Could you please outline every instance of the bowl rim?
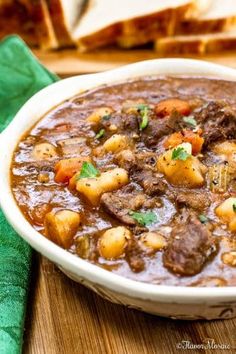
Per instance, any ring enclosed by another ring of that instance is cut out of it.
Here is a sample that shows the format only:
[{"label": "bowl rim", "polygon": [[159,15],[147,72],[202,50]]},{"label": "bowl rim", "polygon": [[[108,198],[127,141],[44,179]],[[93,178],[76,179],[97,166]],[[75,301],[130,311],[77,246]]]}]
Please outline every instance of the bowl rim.
[{"label": "bowl rim", "polygon": [[[104,287],[121,294],[152,301],[186,303],[197,303],[232,300],[236,298],[236,286],[219,288],[193,287],[152,284],[126,278],[103,269],[76,256],[61,248],[43,236],[30,225],[23,215],[18,207],[11,191],[10,180],[10,164],[14,150],[24,132],[31,128],[35,122],[43,116],[42,111],[47,112],[54,108],[55,104],[50,107],[49,103],[43,103],[51,99],[59,104],[71,96],[72,91],[78,94],[90,88],[98,87],[105,83],[112,83],[123,82],[128,79],[137,78],[150,75],[156,75],[179,76],[206,76],[236,81],[236,70],[221,65],[199,60],[172,58],[174,59],[155,59],[132,64],[102,73],[77,76],[62,80],[51,85],[38,92],[26,102],[9,125],[0,136],[0,151],[4,151],[0,156],[0,185],[2,186],[0,196],[0,205],[8,221],[19,235],[35,249],[49,259],[73,274],[99,286]],[[10,149],[3,150],[8,145]]]}]

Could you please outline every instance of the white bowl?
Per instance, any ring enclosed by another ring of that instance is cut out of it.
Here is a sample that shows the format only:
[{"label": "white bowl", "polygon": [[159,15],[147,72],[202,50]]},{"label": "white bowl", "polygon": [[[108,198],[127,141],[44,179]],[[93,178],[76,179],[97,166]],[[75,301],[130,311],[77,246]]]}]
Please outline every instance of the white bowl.
[{"label": "white bowl", "polygon": [[103,73],[74,77],[60,81],[44,89],[31,98],[20,110],[13,121],[1,135],[0,142],[0,184],[1,188],[0,203],[3,211],[10,223],[19,235],[35,249],[49,259],[57,264],[61,270],[74,280],[87,286],[108,300],[147,312],[167,317],[182,319],[216,319],[231,318],[236,316],[236,287],[211,288],[162,286],[144,283],[128,279],[112,273],[85,261],[67,252],[44,237],[35,230],[24,217],[18,207],[12,195],[9,174],[13,152],[22,135],[47,112],[63,101],[79,93],[103,84],[110,84],[128,79],[150,75],[190,75],[236,80],[236,70],[203,61],[180,59],[161,59],[142,62],[130,65],[114,70]]}]

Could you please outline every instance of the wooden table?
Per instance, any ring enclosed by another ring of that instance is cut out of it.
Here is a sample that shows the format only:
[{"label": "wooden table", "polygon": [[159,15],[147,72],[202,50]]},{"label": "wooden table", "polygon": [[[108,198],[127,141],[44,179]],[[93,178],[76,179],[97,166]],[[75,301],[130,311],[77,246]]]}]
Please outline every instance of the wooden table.
[{"label": "wooden table", "polygon": [[[33,261],[32,277],[26,321],[26,325],[24,349],[24,354],[107,354],[128,354],[191,353],[236,353],[236,320],[187,322],[170,320],[153,316],[110,303],[104,300],[86,288],[70,280],[64,275],[50,262],[41,256],[34,254]],[[78,73],[92,72],[110,69],[123,64],[155,57],[154,53],[146,50],[142,51],[122,52],[113,50],[90,54],[82,55],[73,51],[66,51],[48,54],[39,52],[35,53],[47,67],[63,77]],[[229,350],[177,349],[178,344],[189,347],[193,344],[201,345],[209,341],[218,344],[231,346]],[[236,67],[235,54],[230,53],[224,56],[205,57],[204,59]]]}]

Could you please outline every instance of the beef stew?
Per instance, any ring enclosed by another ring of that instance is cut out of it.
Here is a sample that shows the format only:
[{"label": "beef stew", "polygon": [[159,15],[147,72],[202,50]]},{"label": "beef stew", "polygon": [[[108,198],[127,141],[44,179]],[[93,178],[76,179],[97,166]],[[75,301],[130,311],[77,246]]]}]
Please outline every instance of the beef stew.
[{"label": "beef stew", "polygon": [[132,279],[157,284],[193,286],[236,286],[236,94],[236,82],[193,77],[148,77],[110,86],[103,86],[77,96],[63,103],[48,113],[29,131],[23,136],[14,153],[11,172],[12,190],[17,203],[23,214],[33,227],[49,239],[73,254],[108,270]]}]

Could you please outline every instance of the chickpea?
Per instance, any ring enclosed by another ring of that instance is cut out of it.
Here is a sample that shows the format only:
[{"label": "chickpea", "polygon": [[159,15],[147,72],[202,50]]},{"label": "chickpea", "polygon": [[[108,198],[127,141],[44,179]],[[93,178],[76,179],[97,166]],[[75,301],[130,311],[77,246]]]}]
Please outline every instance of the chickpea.
[{"label": "chickpea", "polygon": [[40,173],[39,173],[38,177],[38,181],[41,183],[48,183],[50,179],[49,174],[46,172],[42,172]]},{"label": "chickpea", "polygon": [[105,117],[110,115],[113,111],[113,109],[108,107],[101,107],[92,113],[87,119],[87,121],[91,123],[98,124],[103,116],[104,117]]},{"label": "chickpea", "polygon": [[106,259],[116,259],[122,256],[124,253],[125,248],[127,240],[131,238],[131,233],[127,228],[120,226],[121,227],[112,228],[106,231],[105,232],[101,237],[99,241],[99,252],[102,257]]},{"label": "chickpea", "polygon": [[141,237],[141,240],[145,247],[153,249],[153,251],[159,251],[161,250],[165,247],[167,243],[165,237],[155,232],[146,232],[148,233],[144,233]]},{"label": "chickpea", "polygon": [[234,267],[236,267],[236,251],[230,251],[232,252],[227,252],[223,254],[222,255],[222,260],[224,264]]},{"label": "chickpea", "polygon": [[118,128],[115,124],[111,124],[108,129],[113,132],[114,132],[118,130]]}]

